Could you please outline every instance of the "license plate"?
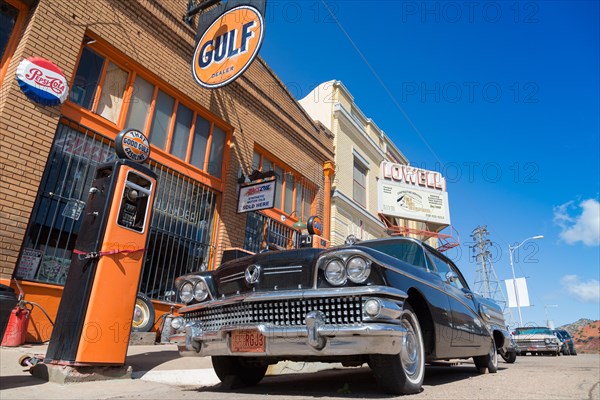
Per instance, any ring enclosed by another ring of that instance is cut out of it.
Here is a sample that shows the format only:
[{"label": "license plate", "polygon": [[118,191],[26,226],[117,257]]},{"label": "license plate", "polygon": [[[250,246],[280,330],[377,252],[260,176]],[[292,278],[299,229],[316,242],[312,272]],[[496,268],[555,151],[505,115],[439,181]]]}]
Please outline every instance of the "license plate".
[{"label": "license plate", "polygon": [[265,353],[265,338],[259,331],[253,330],[240,330],[236,331],[233,331],[231,337],[231,352],[261,353]]}]

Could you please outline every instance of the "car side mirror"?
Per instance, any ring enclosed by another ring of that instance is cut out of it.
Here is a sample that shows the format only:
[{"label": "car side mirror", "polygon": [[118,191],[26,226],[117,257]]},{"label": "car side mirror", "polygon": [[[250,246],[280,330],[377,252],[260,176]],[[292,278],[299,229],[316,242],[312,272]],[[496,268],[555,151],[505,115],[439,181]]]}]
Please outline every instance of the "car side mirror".
[{"label": "car side mirror", "polygon": [[458,276],[455,272],[451,271],[448,271],[445,276],[448,283],[452,283],[458,280]]}]

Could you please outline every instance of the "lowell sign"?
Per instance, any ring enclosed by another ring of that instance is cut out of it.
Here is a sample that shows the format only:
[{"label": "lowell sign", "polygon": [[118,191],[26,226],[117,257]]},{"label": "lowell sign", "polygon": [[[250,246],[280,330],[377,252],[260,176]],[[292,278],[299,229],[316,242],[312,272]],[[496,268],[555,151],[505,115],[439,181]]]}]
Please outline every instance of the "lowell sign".
[{"label": "lowell sign", "polygon": [[394,163],[385,162],[381,163],[381,178],[378,182],[378,212],[386,215],[430,223],[442,226],[450,225],[450,219],[448,197],[445,180],[439,172],[431,171]]}]

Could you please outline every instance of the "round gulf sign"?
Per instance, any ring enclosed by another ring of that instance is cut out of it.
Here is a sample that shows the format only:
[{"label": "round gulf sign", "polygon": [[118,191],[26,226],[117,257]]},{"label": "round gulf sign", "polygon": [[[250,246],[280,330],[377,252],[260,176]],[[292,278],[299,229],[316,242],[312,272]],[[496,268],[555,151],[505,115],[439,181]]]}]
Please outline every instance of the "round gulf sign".
[{"label": "round gulf sign", "polygon": [[60,68],[50,61],[39,57],[31,57],[23,60],[19,63],[16,73],[16,78],[23,93],[32,100],[43,105],[50,106],[58,105],[64,102],[68,95],[68,85],[65,77]]},{"label": "round gulf sign", "polygon": [[321,235],[323,229],[323,225],[320,218],[317,216],[310,216],[307,222],[307,229],[309,233],[310,234]]},{"label": "round gulf sign", "polygon": [[142,163],[148,159],[150,155],[150,149],[148,140],[140,131],[129,129],[125,129],[118,134],[115,140],[115,148],[118,157],[128,159],[137,162]]},{"label": "round gulf sign", "polygon": [[247,69],[258,53],[263,40],[264,26],[263,17],[257,9],[251,6],[244,5],[233,8],[222,15],[213,22],[198,41],[194,54],[192,65],[193,76],[200,85],[207,88],[216,88],[221,87],[233,81]]}]

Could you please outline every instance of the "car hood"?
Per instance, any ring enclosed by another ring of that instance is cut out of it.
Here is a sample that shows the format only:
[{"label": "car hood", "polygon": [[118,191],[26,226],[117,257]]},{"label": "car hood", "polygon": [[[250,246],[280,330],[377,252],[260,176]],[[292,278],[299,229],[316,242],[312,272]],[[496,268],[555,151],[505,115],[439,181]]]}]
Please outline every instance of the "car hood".
[{"label": "car hood", "polygon": [[[211,273],[214,286],[218,297],[253,291],[288,290],[306,289],[312,286],[314,282],[316,260],[323,251],[322,249],[307,248],[287,251],[276,251],[261,253],[227,262]],[[250,273],[254,274],[257,279],[257,282],[248,282],[246,275]]]}]

